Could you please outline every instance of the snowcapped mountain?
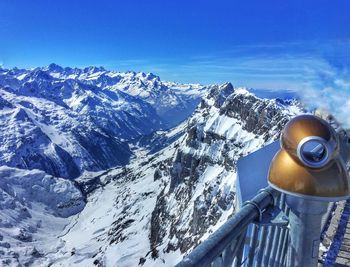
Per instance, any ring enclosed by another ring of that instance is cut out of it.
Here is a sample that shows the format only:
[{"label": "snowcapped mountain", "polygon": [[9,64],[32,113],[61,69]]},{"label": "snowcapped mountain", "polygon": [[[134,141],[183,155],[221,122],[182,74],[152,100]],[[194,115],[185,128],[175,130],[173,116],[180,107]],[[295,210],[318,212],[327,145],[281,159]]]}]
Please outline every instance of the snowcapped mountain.
[{"label": "snowcapped mountain", "polygon": [[[180,260],[184,254],[223,223],[234,212],[236,164],[238,158],[249,153],[278,138],[279,132],[290,117],[300,113],[301,109],[297,102],[277,99],[261,99],[242,88],[234,88],[230,83],[220,86],[213,86],[191,117],[170,131],[162,131],[147,138],[157,145],[159,140],[170,143],[154,154],[143,153],[142,147],[137,151],[139,156],[122,168],[116,168],[95,174],[87,173],[75,180],[77,186],[85,197],[86,204],[83,210],[66,219],[64,224],[59,217],[55,231],[56,241],[50,236],[44,238],[34,234],[35,241],[22,242],[2,251],[7,255],[12,255],[20,249],[35,246],[35,257],[12,259],[12,263],[18,261],[24,263],[30,260],[38,266],[160,266],[172,266]],[[51,228],[42,226],[40,232],[49,232]],[[50,245],[45,248],[39,246],[45,241]],[[32,215],[32,208],[28,208],[28,212]]]},{"label": "snowcapped mountain", "polygon": [[200,100],[205,88],[198,85],[183,85],[163,82],[156,76],[152,74],[107,71],[102,68],[91,67],[83,69],[73,68],[65,68],[52,64],[47,67],[29,70],[19,69],[0,69],[0,126],[3,131],[0,135],[1,146],[0,151],[0,165],[29,169],[39,169],[58,177],[74,178],[80,175],[83,170],[90,171],[104,170],[108,168],[127,164],[133,155],[128,143],[131,140],[174,125],[191,114]]},{"label": "snowcapped mountain", "polygon": [[201,96],[207,89],[199,84],[179,84],[171,82],[162,82],[159,77],[151,73],[119,72],[107,71],[103,68],[89,67],[82,70],[78,69],[64,68],[51,63],[45,70],[51,72],[51,76],[61,79],[74,79],[84,83],[113,91],[121,91],[144,100],[155,108],[157,113],[168,126],[172,127],[187,118],[193,111],[198,104]]},{"label": "snowcapped mountain", "polygon": [[301,112],[300,106],[294,101],[284,101],[280,99],[259,99],[244,88],[235,88],[230,84],[213,87],[207,97],[203,99],[200,105],[188,123],[186,134],[176,150],[173,157],[168,165],[168,172],[163,172],[159,167],[155,170],[160,178],[166,181],[162,191],[157,197],[157,201],[152,214],[150,234],[151,254],[153,258],[168,258],[167,254],[176,252],[182,255],[187,252],[200,240],[216,229],[234,212],[236,165],[238,159],[277,139],[282,128],[291,117]]}]

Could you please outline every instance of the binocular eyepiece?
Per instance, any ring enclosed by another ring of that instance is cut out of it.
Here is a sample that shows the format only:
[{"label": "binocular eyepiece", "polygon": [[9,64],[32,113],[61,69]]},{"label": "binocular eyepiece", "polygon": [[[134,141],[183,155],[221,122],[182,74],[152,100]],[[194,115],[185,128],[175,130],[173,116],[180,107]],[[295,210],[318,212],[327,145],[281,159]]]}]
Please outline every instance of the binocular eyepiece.
[{"label": "binocular eyepiece", "polygon": [[327,201],[345,199],[350,195],[350,184],[349,175],[346,166],[346,162],[350,159],[343,157],[350,153],[340,153],[341,150],[349,150],[348,145],[343,143],[336,131],[324,120],[312,115],[302,115],[294,118],[287,123],[281,135],[281,149],[275,156],[270,166],[268,181],[271,186],[278,190],[288,194],[302,196],[308,198],[323,198]]},{"label": "binocular eyepiece", "polygon": [[288,122],[283,131],[281,137],[281,147],[286,150],[287,153],[300,163],[311,168],[321,168],[325,166],[339,154],[339,139],[334,129],[325,121],[315,116],[309,115],[301,115]]}]

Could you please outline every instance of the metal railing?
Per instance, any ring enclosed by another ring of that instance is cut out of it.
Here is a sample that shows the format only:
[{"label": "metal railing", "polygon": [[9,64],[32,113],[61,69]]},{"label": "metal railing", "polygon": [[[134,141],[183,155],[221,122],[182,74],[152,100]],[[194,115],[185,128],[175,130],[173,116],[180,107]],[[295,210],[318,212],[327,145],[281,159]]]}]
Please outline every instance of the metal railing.
[{"label": "metal railing", "polygon": [[[267,187],[259,192],[252,200],[246,202],[240,210],[229,219],[216,231],[200,244],[175,267],[204,267],[208,266],[213,267],[229,267],[233,266],[262,267],[286,267],[287,253],[289,242],[289,223],[288,218],[290,210],[286,204],[286,195],[278,192],[270,187]],[[328,206],[328,210],[323,219],[322,224],[322,231],[320,234],[320,241],[328,227],[332,212],[334,209],[334,202]]]},{"label": "metal railing", "polygon": [[285,266],[286,257],[288,245],[288,220],[287,216],[289,211],[285,203],[285,196],[270,187],[267,187],[259,192],[251,201],[246,202],[240,210],[208,238],[199,245],[187,256],[182,261],[176,265],[176,267],[195,266],[202,267],[209,266],[213,267],[242,266],[254,266],[258,267],[267,266]]}]

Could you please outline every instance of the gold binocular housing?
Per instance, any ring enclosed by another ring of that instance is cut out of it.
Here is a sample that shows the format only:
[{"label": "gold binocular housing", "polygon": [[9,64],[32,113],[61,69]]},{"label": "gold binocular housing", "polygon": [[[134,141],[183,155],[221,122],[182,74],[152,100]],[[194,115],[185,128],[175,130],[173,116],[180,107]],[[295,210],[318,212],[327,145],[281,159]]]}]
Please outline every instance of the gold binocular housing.
[{"label": "gold binocular housing", "polygon": [[348,141],[344,138],[340,138],[338,133],[324,120],[312,115],[301,115],[290,120],[286,125],[281,135],[281,148],[274,157],[271,163],[268,178],[269,184],[274,188],[282,192],[292,195],[308,198],[329,201],[333,201],[347,198],[350,194],[350,180],[346,165],[349,160],[350,148]]}]

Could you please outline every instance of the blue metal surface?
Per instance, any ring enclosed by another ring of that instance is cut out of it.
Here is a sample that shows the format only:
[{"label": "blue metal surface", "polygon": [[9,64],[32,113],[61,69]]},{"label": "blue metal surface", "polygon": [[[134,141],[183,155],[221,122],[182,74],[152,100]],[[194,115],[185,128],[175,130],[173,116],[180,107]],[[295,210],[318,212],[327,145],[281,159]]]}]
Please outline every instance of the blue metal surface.
[{"label": "blue metal surface", "polygon": [[260,189],[264,188],[268,186],[267,179],[269,167],[272,160],[274,156],[280,148],[280,144],[279,140],[278,140],[262,148],[257,151],[246,156],[242,158],[237,161],[237,169],[236,192],[237,200],[240,208],[243,204],[243,203],[255,197]]}]

